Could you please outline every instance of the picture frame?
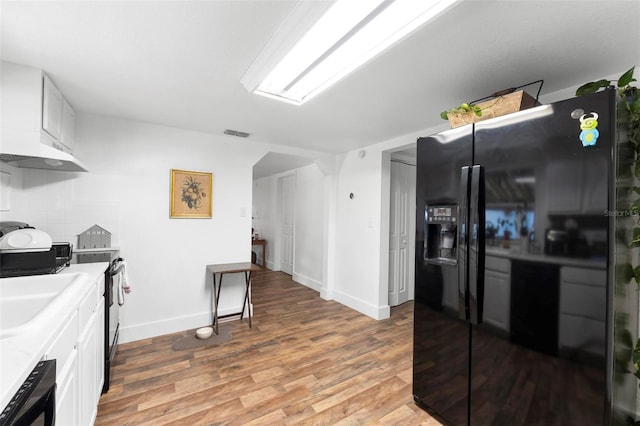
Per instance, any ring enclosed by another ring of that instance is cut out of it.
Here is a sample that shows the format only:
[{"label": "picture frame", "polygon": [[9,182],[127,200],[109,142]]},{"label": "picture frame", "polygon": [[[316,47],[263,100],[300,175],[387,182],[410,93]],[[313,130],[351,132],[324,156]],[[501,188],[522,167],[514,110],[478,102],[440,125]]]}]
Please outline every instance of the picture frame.
[{"label": "picture frame", "polygon": [[170,218],[212,218],[213,185],[213,173],[175,169],[171,169],[170,206]]}]

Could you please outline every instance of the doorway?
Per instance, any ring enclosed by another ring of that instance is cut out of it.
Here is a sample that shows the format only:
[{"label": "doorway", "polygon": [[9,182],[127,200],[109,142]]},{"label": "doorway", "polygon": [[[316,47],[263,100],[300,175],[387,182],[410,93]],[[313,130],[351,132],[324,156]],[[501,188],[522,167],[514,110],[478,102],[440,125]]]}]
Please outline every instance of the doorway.
[{"label": "doorway", "polygon": [[[315,162],[313,158],[273,152],[268,152],[253,167],[252,222],[252,226],[266,245],[266,257],[265,262],[268,268],[277,271],[281,270],[291,274],[293,270],[295,223],[294,215],[296,175],[296,170],[305,167]],[[284,197],[282,193],[283,187],[287,192]],[[260,253],[262,249],[256,249],[256,254]],[[282,217],[283,212],[287,212],[286,217]],[[283,252],[285,256],[286,262],[283,261]]]},{"label": "doorway", "polygon": [[389,257],[388,301],[389,306],[396,306],[413,299],[413,294],[415,275],[414,265],[415,249],[415,216],[416,180],[416,165],[411,160],[395,155],[391,157],[390,168],[390,192]]},{"label": "doorway", "polygon": [[280,231],[281,235],[280,254],[280,270],[290,275],[293,275],[294,251],[294,231],[295,227],[294,218],[295,177],[294,174],[279,177],[278,182],[280,201]]}]

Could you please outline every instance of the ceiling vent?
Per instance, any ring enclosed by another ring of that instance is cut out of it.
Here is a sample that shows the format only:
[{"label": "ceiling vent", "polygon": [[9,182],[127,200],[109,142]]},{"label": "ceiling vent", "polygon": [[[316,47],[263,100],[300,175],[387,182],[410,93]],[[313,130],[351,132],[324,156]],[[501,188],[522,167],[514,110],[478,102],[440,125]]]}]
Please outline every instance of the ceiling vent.
[{"label": "ceiling vent", "polygon": [[249,136],[250,136],[250,134],[245,132],[228,129],[227,128],[224,132],[224,134],[233,136],[245,138]]}]

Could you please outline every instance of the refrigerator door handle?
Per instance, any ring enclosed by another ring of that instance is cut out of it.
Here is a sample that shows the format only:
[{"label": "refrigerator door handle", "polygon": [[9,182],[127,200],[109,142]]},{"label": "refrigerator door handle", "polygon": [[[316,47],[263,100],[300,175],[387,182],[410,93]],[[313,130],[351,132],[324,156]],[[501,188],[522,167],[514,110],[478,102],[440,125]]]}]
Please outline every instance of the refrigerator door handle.
[{"label": "refrigerator door handle", "polygon": [[478,325],[483,322],[484,288],[485,270],[485,238],[486,234],[485,217],[485,211],[486,207],[485,198],[484,166],[474,165],[471,171],[471,179],[469,203],[469,225],[470,231],[468,251],[468,261],[469,267],[468,284],[468,304],[471,323]]},{"label": "refrigerator door handle", "polygon": [[464,320],[469,320],[468,297],[468,246],[468,237],[469,193],[471,174],[471,170],[469,166],[465,166],[461,168],[461,174],[458,206],[459,204],[458,237],[458,318]]}]

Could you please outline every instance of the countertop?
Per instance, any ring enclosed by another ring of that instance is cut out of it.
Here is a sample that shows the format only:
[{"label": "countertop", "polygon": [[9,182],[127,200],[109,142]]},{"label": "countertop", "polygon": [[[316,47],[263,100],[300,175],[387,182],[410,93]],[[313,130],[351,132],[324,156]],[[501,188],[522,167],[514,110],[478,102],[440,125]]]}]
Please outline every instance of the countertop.
[{"label": "countertop", "polygon": [[[65,296],[68,301],[63,308],[52,313],[46,322],[49,326],[45,329],[34,329],[20,335],[0,340],[0,406],[2,411],[35,366],[42,358],[46,349],[47,349],[73,312],[78,306],[84,297],[92,290],[92,286],[105,271],[109,265],[106,261],[99,263],[88,263],[69,266],[57,274],[87,273],[86,285]],[[40,275],[44,281],[53,275]],[[2,278],[0,282],[2,286],[2,280],[10,278]]]},{"label": "countertop", "polygon": [[568,266],[598,269],[606,269],[606,260],[603,258],[595,258],[591,259],[587,258],[582,258],[554,256],[538,253],[523,253],[518,246],[513,249],[507,249],[496,247],[486,247],[485,254],[489,256],[501,257],[510,259],[544,263],[553,264],[557,264],[563,266]]},{"label": "countertop", "polygon": [[73,251],[75,253],[96,253],[105,252],[118,251],[121,249],[118,247],[108,247],[106,248],[84,248],[86,249],[74,248]]}]

